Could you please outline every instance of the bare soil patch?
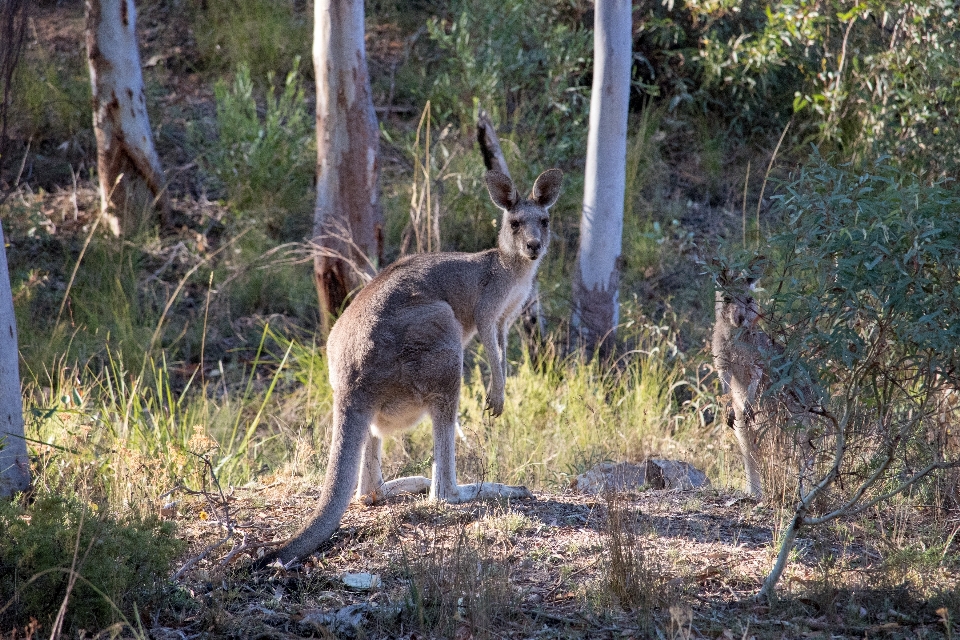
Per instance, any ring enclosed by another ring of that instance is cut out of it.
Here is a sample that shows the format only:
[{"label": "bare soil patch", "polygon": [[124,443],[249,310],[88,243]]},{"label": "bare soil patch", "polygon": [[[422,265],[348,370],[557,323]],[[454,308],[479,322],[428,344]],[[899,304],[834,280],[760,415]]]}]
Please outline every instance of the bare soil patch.
[{"label": "bare soil patch", "polygon": [[[773,560],[779,513],[735,493],[710,489],[619,494],[616,498],[540,492],[530,501],[436,505],[420,497],[399,498],[374,507],[351,505],[336,536],[299,567],[251,571],[249,558],[239,555],[225,567],[221,562],[232,546],[286,538],[311,513],[319,493],[282,483],[237,488],[228,498],[236,536],[183,575],[178,602],[154,615],[156,637],[361,637],[368,638],[485,637],[504,638],[657,637],[762,638],[945,637],[944,609],[913,595],[907,586],[877,580],[877,588],[852,588],[848,572],[880,572],[887,552],[862,530],[825,531],[804,540],[782,584],[778,603],[759,603],[752,600]],[[177,519],[192,556],[224,536],[224,523],[211,516],[208,501],[190,497],[179,502]],[[634,547],[633,566],[643,598],[632,600],[611,593],[611,579],[624,568],[616,566],[613,539],[619,535]],[[927,577],[938,581],[944,594],[955,592],[956,577],[941,569]],[[354,574],[372,574],[372,588],[350,588],[343,579]],[[627,515],[622,531],[611,531],[610,508]]]}]

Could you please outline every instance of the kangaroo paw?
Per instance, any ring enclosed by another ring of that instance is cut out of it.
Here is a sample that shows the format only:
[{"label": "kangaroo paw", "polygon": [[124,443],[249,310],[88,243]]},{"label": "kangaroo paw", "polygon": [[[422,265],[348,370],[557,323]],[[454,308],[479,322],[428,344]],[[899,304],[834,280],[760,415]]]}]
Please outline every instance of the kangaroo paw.
[{"label": "kangaroo paw", "polygon": [[501,499],[505,498],[514,499],[533,499],[533,495],[525,486],[514,486],[488,482],[459,485],[441,494],[437,499],[453,504],[459,504],[478,499]]}]

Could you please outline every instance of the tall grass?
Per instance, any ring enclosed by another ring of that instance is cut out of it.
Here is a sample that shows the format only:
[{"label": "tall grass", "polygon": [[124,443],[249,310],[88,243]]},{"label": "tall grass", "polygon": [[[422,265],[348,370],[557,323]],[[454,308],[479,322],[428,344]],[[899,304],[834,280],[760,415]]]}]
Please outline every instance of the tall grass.
[{"label": "tall grass", "polygon": [[482,533],[479,527],[458,526],[452,536],[435,525],[425,536],[401,543],[402,564],[409,581],[403,612],[403,617],[408,625],[438,637],[455,637],[496,638],[507,623],[519,611],[519,594],[510,581],[511,559],[504,547]]},{"label": "tall grass", "polygon": [[[91,133],[89,112],[90,88],[86,70],[86,62],[80,48],[72,55],[57,55],[39,47],[29,49],[14,74],[11,95],[13,100],[11,109],[10,132],[11,137],[38,142],[45,140],[55,141],[59,144],[64,141],[76,142],[75,137],[85,130]],[[88,135],[82,142],[87,143],[92,136]]]},{"label": "tall grass", "polygon": [[[460,422],[465,438],[459,442],[458,465],[462,480],[492,480],[522,484],[539,489],[562,486],[597,462],[609,459],[638,459],[647,455],[684,456],[713,470],[716,465],[705,448],[684,442],[700,428],[693,414],[679,404],[677,389],[687,386],[683,363],[671,355],[668,336],[651,327],[639,329],[644,335],[642,346],[613,365],[594,360],[585,362],[575,357],[547,359],[538,365],[525,356],[515,364],[507,380],[506,401],[503,415],[494,421],[484,412],[488,375],[479,362],[468,373],[461,391]],[[432,431],[421,426],[403,439],[386,442],[386,465],[395,469],[431,459],[432,453]]]},{"label": "tall grass", "polygon": [[202,67],[213,72],[231,71],[242,64],[250,65],[253,78],[262,81],[268,73],[283,72],[292,68],[294,59],[309,55],[312,30],[312,15],[306,9],[306,4],[288,0],[209,0],[203,3],[191,4],[191,20]]}]

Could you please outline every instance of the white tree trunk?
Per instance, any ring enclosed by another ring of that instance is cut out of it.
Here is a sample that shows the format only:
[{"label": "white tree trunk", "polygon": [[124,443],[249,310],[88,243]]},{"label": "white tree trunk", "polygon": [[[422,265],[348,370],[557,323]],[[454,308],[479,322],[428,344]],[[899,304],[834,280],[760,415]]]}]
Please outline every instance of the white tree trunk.
[{"label": "white tree trunk", "polygon": [[595,6],[594,67],[585,176],[584,199],[580,231],[580,249],[574,279],[573,325],[589,352],[612,341],[619,320],[618,291],[620,270],[626,174],[627,121],[630,85],[632,30],[632,8],[630,0],[597,0]]},{"label": "white tree trunk", "polygon": [[24,435],[24,425],[18,361],[19,356],[15,316],[2,228],[0,228],[0,497],[9,497],[18,492],[26,490],[30,483],[30,467]]},{"label": "white tree trunk", "polygon": [[136,12],[133,0],[86,0],[86,42],[94,109],[93,120],[98,149],[98,172],[102,214],[115,234],[133,232],[152,219],[155,208],[165,212],[168,206],[162,169],[155,148],[147,112],[144,88],[135,29]]},{"label": "white tree trunk", "polygon": [[374,110],[366,62],[364,38],[364,9],[362,0],[316,0],[313,53],[317,91],[316,115],[318,164],[317,194],[314,217],[314,235],[318,249],[315,261],[315,276],[323,321],[326,329],[354,291],[379,267],[383,252],[383,223],[377,195],[379,130]]}]

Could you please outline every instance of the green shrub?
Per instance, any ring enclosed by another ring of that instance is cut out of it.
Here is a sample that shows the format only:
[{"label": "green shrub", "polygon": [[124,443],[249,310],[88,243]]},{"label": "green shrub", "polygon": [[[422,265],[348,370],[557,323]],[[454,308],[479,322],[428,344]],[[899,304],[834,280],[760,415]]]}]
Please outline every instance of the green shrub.
[{"label": "green shrub", "polygon": [[159,590],[182,543],[173,538],[173,525],[152,519],[122,518],[100,515],[94,505],[75,494],[69,497],[46,495],[25,507],[18,503],[0,502],[0,609],[0,630],[26,625],[31,617],[36,618],[44,632],[49,631],[66,596],[71,567],[78,577],[69,596],[64,631],[72,637],[81,629],[101,630],[119,622],[136,623],[138,613],[158,598]]},{"label": "green shrub", "polygon": [[312,121],[305,108],[303,90],[297,75],[300,59],[296,59],[282,87],[277,87],[272,73],[268,74],[268,89],[262,119],[255,98],[250,69],[246,64],[239,65],[232,84],[220,80],[215,86],[218,142],[205,156],[205,167],[223,186],[232,209],[239,214],[252,213],[256,221],[281,222],[290,211],[299,212],[309,200],[315,161]]},{"label": "green shrub", "polygon": [[786,194],[777,198],[783,226],[766,242],[773,274],[764,286],[771,292],[763,318],[787,350],[776,358],[787,373],[801,366],[813,374],[829,397],[845,395],[853,386],[865,392],[855,400],[866,410],[908,411],[932,389],[941,387],[960,366],[960,289],[956,280],[960,269],[960,223],[956,215],[960,196],[942,184],[925,185],[919,177],[904,173],[883,157],[860,175],[848,165],[836,167],[817,156],[813,165],[785,188]]},{"label": "green shrub", "polygon": [[312,35],[312,14],[297,7],[298,2],[291,0],[208,0],[202,3],[190,3],[195,8],[192,17],[193,30],[200,56],[201,66],[215,73],[224,73],[244,65],[249,66],[253,77],[260,81],[270,74],[292,68],[296,59],[309,54]]},{"label": "green shrub", "polygon": [[589,76],[592,66],[592,35],[582,24],[581,12],[564,2],[529,3],[516,0],[496,4],[478,0],[458,0],[452,3],[446,16],[431,19],[427,24],[428,38],[416,52],[418,61],[416,78],[402,78],[412,85],[416,101],[421,104],[430,99],[435,121],[465,128],[475,125],[478,108],[486,109],[500,130],[538,141],[544,147],[538,151],[545,167],[579,155],[584,144],[589,103]]},{"label": "green shrub", "polygon": [[673,0],[649,4],[634,14],[636,71],[648,92],[663,99],[672,110],[715,113],[733,132],[774,136],[792,119],[799,137],[812,136],[849,156],[871,157],[879,153],[893,153],[912,170],[932,170],[952,176],[960,169],[960,139],[951,131],[960,109],[957,88],[960,84],[960,45],[957,38],[960,20],[955,4],[946,0],[881,1],[868,3],[824,2],[701,0]]},{"label": "green shrub", "polygon": [[10,129],[8,133],[11,137],[38,142],[48,140],[59,144],[72,138],[82,131],[91,129],[90,100],[90,86],[84,57],[80,49],[74,56],[58,58],[42,50],[28,52],[22,59],[14,74],[11,91]]},{"label": "green shrub", "polygon": [[[960,220],[956,217],[960,196],[941,184],[928,185],[882,158],[861,174],[848,165],[837,167],[819,157],[785,188],[778,205],[781,227],[765,244],[768,273],[763,285],[769,293],[760,300],[762,326],[777,346],[760,352],[771,381],[766,396],[783,407],[781,433],[798,434],[794,441],[804,449],[794,481],[799,477],[795,514],[784,535],[778,563],[765,584],[763,593],[770,594],[798,532],[804,527],[816,527],[842,516],[853,516],[883,500],[931,501],[929,475],[960,461],[960,450],[950,432],[958,417],[949,395],[955,392],[960,360]],[[757,268],[756,256],[752,264],[736,260],[733,274]]]}]

